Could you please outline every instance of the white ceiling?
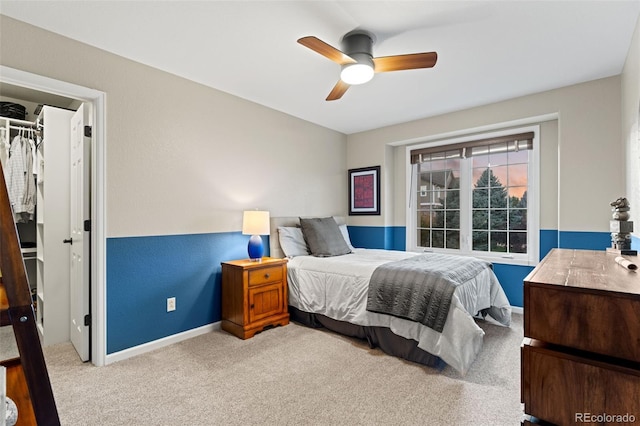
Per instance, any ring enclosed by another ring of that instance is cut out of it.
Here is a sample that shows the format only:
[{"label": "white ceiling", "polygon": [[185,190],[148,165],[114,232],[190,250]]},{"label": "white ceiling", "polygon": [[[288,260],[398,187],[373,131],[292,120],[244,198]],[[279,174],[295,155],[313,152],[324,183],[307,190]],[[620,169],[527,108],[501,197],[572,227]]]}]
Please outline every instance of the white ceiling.
[{"label": "white ceiling", "polygon": [[[640,12],[640,1],[277,1],[0,1],[0,13],[295,116],[347,134],[440,114],[609,76],[620,74]],[[301,36],[312,35],[339,49],[342,35],[357,28],[375,33],[374,56],[436,51],[439,58],[435,68],[378,74],[367,84],[350,88],[341,100],[329,102],[324,100],[338,79],[340,66],[295,42]]]}]

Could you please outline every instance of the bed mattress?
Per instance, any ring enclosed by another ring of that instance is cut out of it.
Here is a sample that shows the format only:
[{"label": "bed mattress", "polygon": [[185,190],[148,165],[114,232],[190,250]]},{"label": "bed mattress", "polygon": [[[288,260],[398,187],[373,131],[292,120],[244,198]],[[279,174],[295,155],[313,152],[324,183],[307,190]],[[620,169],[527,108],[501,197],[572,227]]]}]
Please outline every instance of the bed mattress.
[{"label": "bed mattress", "polygon": [[510,326],[511,307],[493,271],[486,269],[473,278],[459,285],[454,292],[447,318],[442,333],[416,322],[384,314],[366,311],[369,280],[375,269],[385,263],[405,259],[419,253],[369,249],[355,249],[353,254],[331,257],[297,256],[289,260],[288,269],[289,305],[305,312],[320,314],[338,321],[343,321],[362,326],[386,327],[399,336],[417,341],[419,348],[436,356],[464,375],[482,347],[484,332],[476,323],[472,316],[482,311],[487,312],[502,325]]}]

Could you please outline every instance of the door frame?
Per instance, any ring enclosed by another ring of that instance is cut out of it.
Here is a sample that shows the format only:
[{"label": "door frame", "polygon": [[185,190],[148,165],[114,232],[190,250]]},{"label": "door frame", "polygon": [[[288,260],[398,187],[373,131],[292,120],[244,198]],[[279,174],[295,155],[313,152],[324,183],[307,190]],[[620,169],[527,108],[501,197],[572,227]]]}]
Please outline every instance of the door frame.
[{"label": "door frame", "polygon": [[105,366],[106,351],[106,209],[106,93],[93,89],[0,65],[0,82],[10,84],[74,99],[92,104],[91,178],[91,270],[90,274],[91,312],[91,362],[97,366]]}]

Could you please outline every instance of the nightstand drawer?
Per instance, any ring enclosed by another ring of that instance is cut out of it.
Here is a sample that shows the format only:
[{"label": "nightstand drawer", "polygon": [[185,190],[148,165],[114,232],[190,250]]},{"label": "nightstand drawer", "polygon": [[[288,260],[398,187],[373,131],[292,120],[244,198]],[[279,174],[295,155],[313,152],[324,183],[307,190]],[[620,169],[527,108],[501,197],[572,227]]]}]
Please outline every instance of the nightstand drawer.
[{"label": "nightstand drawer", "polygon": [[283,270],[282,266],[274,266],[276,267],[259,268],[261,269],[252,270],[248,272],[248,282],[249,286],[261,285],[262,284],[274,282],[281,281],[283,277]]}]

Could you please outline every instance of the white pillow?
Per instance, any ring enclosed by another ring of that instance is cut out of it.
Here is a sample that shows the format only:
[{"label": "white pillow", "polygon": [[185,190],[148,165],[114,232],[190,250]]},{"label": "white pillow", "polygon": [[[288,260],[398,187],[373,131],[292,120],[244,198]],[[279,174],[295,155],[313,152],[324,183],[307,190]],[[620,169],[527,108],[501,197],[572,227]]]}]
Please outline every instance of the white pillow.
[{"label": "white pillow", "polygon": [[309,255],[310,254],[303,235],[301,228],[295,227],[278,227],[279,242],[283,252],[287,258],[291,258],[297,256]]},{"label": "white pillow", "polygon": [[350,249],[353,251],[354,249],[353,245],[351,243],[350,238],[348,232],[347,225],[343,224],[344,225],[339,225],[339,228],[343,236],[345,241]]}]

